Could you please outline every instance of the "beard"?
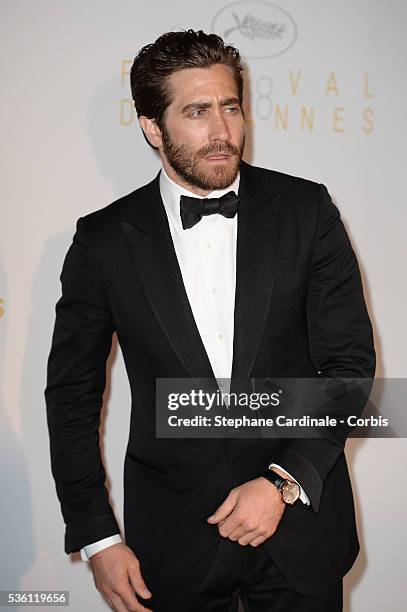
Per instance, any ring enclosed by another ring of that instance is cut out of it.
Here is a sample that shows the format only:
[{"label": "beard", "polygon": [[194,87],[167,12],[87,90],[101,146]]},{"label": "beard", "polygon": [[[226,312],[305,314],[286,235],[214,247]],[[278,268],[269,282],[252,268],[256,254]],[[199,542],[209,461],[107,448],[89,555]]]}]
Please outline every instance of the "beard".
[{"label": "beard", "polygon": [[[244,132],[242,138],[239,148],[228,142],[220,142],[204,147],[196,151],[188,145],[184,144],[179,145],[175,143],[164,125],[161,128],[163,146],[163,150],[169,163],[178,175],[187,183],[198,188],[208,191],[212,191],[227,188],[235,179],[239,170],[240,162],[243,155],[245,140],[245,134]],[[221,164],[210,167],[206,162],[201,160],[208,155],[221,154],[221,153],[228,154],[235,156],[227,165]]]}]

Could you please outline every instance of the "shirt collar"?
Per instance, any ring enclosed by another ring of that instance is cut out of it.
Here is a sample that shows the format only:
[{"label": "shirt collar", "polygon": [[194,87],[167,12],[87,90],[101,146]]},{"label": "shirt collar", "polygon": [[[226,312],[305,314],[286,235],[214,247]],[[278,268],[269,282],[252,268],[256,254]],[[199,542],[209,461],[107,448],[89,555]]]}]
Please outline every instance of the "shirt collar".
[{"label": "shirt collar", "polygon": [[180,233],[184,232],[180,215],[180,196],[184,195],[197,198],[202,197],[210,198],[208,197],[220,197],[230,191],[234,191],[238,196],[238,192],[240,180],[240,170],[238,173],[234,181],[225,189],[214,190],[205,196],[200,196],[174,182],[167,174],[163,165],[162,164],[159,180],[160,191],[164,206],[168,216],[176,230]]}]

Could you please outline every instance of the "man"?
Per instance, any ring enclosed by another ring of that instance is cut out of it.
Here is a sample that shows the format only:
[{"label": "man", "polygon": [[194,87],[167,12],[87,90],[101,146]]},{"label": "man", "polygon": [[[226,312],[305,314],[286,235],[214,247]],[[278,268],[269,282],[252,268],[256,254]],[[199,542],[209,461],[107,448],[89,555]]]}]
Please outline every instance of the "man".
[{"label": "man", "polygon": [[[246,379],[252,377],[373,377],[375,368],[374,346],[357,261],[339,215],[324,185],[242,162],[245,135],[242,70],[238,51],[217,36],[191,30],[166,33],[140,51],[131,69],[132,92],[144,138],[159,152],[163,167],[152,181],[106,207],[80,218],[61,273],[62,295],[56,306],[56,320],[48,366],[46,396],[52,468],[66,526],[65,553],[81,550],[82,559],[90,558],[95,584],[114,610],[194,611],[237,610],[237,593],[247,611],[291,610],[342,610],[342,579],[359,553],[352,493],[344,452],[346,434],[324,439],[244,438],[164,438],[155,436],[155,391],[157,378]],[[105,368],[114,330],[121,346],[132,392],[131,426],[124,467],[124,544],[109,503],[99,448],[98,428],[105,381]]]}]

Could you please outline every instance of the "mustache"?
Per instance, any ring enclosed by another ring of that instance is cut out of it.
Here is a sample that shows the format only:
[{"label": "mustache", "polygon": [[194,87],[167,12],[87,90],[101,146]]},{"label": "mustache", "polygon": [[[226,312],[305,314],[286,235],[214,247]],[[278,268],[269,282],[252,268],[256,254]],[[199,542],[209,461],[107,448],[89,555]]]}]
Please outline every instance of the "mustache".
[{"label": "mustache", "polygon": [[223,154],[238,155],[239,153],[239,149],[230,143],[226,143],[222,146],[212,147],[205,147],[201,149],[198,153],[198,157],[205,157],[211,155]]}]

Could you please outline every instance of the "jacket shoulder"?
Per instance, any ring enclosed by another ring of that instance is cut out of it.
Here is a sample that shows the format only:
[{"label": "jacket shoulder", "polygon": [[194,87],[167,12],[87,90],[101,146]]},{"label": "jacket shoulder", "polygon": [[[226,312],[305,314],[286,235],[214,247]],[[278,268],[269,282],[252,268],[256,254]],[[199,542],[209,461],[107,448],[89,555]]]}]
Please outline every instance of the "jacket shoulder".
[{"label": "jacket shoulder", "polygon": [[310,179],[294,175],[271,169],[252,165],[242,161],[242,163],[255,180],[260,182],[266,191],[271,189],[276,190],[280,190],[284,192],[292,192],[298,195],[314,197],[318,195],[320,188],[320,183]]},{"label": "jacket shoulder", "polygon": [[152,181],[126,194],[104,206],[98,209],[86,214],[81,217],[83,219],[87,226],[91,227],[96,225],[107,224],[125,219],[129,210],[134,206],[137,201],[142,199],[146,191],[148,191],[156,179],[155,177]]},{"label": "jacket shoulder", "polygon": [[152,181],[122,196],[103,207],[83,215],[79,218],[77,223],[83,226],[92,243],[96,245],[108,241],[114,241],[115,237],[121,239],[122,223],[128,219],[135,207],[142,204],[151,192],[153,184],[157,179],[158,174]]}]

